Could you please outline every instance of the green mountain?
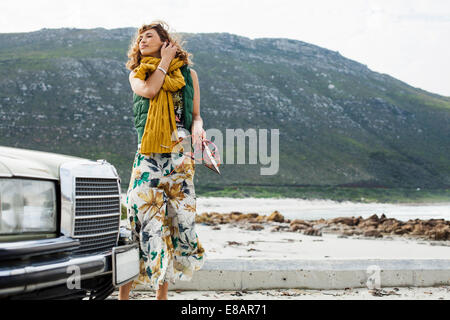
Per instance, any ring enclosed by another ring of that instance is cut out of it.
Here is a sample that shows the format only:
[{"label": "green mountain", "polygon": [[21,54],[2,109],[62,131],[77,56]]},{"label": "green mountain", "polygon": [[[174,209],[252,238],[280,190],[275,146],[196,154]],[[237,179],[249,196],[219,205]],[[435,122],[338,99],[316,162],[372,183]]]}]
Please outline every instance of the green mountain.
[{"label": "green mountain", "polygon": [[[450,98],[427,92],[411,86],[388,75],[378,73],[333,51],[300,41],[287,39],[262,38],[254,40],[226,33],[182,34],[186,49],[193,53],[194,68],[199,76],[201,92],[201,111],[205,129],[217,128],[225,135],[225,129],[279,129],[279,169],[276,175],[260,175],[260,169],[270,165],[222,163],[220,177],[199,164],[195,179],[198,186],[260,185],[405,187],[446,188],[450,187]],[[125,67],[126,53],[135,29],[129,28],[108,30],[99,29],[43,29],[37,32],[0,34],[0,145],[12,146],[75,155],[94,159],[105,158],[116,166],[121,176],[123,189],[127,189],[137,141],[133,123],[132,94],[128,81],[128,71]],[[237,150],[225,147],[221,150],[223,158]]]}]

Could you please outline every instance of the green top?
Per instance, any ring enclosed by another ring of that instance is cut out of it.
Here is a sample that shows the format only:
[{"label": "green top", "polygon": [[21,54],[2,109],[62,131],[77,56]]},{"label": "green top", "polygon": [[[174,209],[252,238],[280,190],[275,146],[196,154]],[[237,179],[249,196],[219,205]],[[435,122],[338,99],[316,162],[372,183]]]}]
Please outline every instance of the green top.
[{"label": "green top", "polygon": [[[193,106],[194,88],[189,66],[185,65],[180,68],[180,70],[182,73],[185,80],[186,85],[181,89],[183,94],[183,100],[184,106],[182,110],[182,121],[184,128],[188,130],[191,135],[191,130],[192,120]],[[138,144],[142,143],[141,142],[145,127],[149,106],[149,99],[133,93],[133,109],[135,129],[136,129],[138,136]]]}]

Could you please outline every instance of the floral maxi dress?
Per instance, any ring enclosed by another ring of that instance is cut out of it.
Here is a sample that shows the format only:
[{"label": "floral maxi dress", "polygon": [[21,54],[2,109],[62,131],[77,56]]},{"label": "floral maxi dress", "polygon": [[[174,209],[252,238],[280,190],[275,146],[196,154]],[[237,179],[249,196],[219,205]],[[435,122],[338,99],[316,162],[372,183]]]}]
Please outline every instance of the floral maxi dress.
[{"label": "floral maxi dress", "polygon": [[[187,281],[192,280],[193,272],[198,270],[203,266],[206,255],[195,230],[196,198],[193,180],[195,172],[195,162],[191,160],[181,153],[153,153],[149,155],[142,155],[138,146],[133,165],[129,187],[127,193],[127,216],[132,232],[132,240],[140,243],[140,274],[133,284],[133,289],[138,285],[148,285],[156,291],[161,284],[168,281],[174,283],[177,279]],[[181,100],[176,96],[179,92],[173,94],[176,113],[180,113]],[[177,128],[182,129],[182,124],[177,115]]]}]

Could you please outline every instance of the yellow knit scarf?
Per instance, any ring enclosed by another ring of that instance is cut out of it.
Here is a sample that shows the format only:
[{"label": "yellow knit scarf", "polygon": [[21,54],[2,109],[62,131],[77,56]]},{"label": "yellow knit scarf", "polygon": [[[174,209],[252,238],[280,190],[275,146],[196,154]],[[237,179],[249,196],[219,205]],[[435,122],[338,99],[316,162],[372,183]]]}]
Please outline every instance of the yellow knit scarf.
[{"label": "yellow knit scarf", "polygon": [[[176,127],[175,114],[172,93],[177,91],[185,86],[185,81],[180,69],[185,63],[178,58],[174,58],[171,62],[166,75],[162,86],[158,93],[151,99],[144,131],[141,143],[140,153],[147,155],[151,153],[165,153],[172,152],[172,141],[178,140],[177,128]],[[161,59],[154,57],[143,57],[138,67],[134,69],[136,73],[135,77],[145,81],[147,74],[149,75],[156,70]]]}]

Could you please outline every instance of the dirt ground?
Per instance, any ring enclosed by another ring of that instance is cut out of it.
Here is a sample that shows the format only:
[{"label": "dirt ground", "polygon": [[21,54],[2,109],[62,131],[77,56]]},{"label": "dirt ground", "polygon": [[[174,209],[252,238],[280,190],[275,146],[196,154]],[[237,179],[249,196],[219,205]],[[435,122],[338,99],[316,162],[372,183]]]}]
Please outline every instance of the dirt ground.
[{"label": "dirt ground", "polygon": [[[367,288],[350,288],[343,290],[317,290],[295,289],[276,289],[270,290],[240,291],[179,291],[181,290],[169,291],[168,295],[169,299],[180,300],[314,300],[318,299],[323,300],[388,300],[396,299],[405,300],[450,300],[450,286],[440,286],[436,287],[388,287],[375,290],[370,290]],[[155,293],[152,291],[135,291],[130,294],[130,300],[155,300]],[[118,299],[118,291],[115,291],[107,300],[114,300]]]}]

